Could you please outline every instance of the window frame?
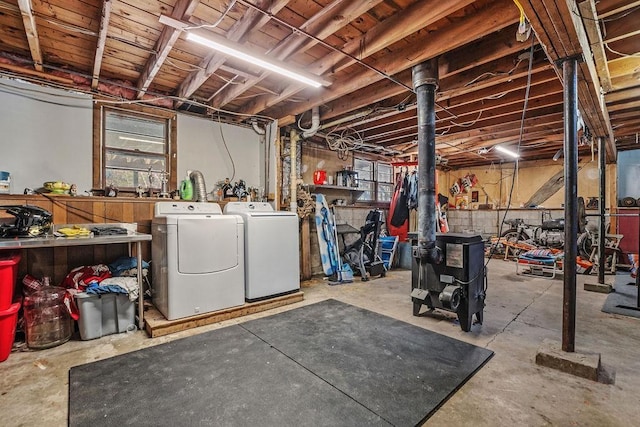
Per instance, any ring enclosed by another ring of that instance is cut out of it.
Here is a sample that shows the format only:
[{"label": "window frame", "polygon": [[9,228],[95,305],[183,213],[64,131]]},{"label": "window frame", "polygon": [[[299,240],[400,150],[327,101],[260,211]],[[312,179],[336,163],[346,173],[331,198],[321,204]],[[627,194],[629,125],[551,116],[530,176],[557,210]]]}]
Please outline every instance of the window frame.
[{"label": "window frame", "polygon": [[[167,146],[167,151],[164,155],[166,159],[166,170],[169,174],[168,179],[168,190],[177,188],[177,115],[174,111],[170,111],[146,106],[130,105],[125,108],[121,106],[115,106],[110,104],[97,102],[94,107],[93,134],[93,190],[104,190],[106,187],[106,158],[107,148],[105,143],[106,111],[116,111],[128,115],[138,117],[145,117],[155,120],[166,120],[167,124],[166,130]],[[135,188],[118,189],[125,193],[135,193]]]},{"label": "window frame", "polygon": [[[390,201],[381,201],[379,198],[379,184],[387,184],[391,185],[391,197],[393,197],[393,191],[395,186],[393,172],[393,167],[391,163],[380,160],[369,159],[364,157],[354,156],[353,161],[353,171],[360,171],[356,166],[356,161],[362,161],[371,163],[373,167],[372,172],[373,180],[364,180],[359,173],[358,179],[359,183],[366,182],[373,182],[373,189],[371,190],[373,194],[373,199],[362,200],[360,199],[361,195],[356,199],[356,203],[361,204],[366,204],[372,206],[377,206],[386,207],[390,205]],[[391,171],[390,182],[379,181],[378,178],[379,165],[384,165],[389,166]]]}]

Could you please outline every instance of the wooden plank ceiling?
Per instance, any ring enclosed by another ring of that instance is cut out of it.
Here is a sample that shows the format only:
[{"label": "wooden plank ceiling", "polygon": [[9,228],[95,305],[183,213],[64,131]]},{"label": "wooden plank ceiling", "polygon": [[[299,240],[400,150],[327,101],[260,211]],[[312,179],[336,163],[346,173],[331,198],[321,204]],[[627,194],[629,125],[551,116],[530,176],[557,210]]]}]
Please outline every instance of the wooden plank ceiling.
[{"label": "wooden plank ceiling", "polygon": [[[506,161],[494,147],[498,144],[520,149],[523,160],[550,159],[563,146],[563,96],[558,59],[585,52],[579,71],[579,103],[587,129],[579,141],[582,154],[591,154],[595,137],[605,137],[609,161],[615,161],[616,150],[638,148],[640,89],[640,1],[605,0],[567,1],[541,0],[519,1],[534,32],[525,41],[517,41],[520,12],[514,0],[0,0],[0,74],[26,78],[122,98],[144,100],[165,106],[220,117],[225,120],[248,123],[268,117],[278,119],[281,126],[309,126],[311,108],[320,106],[321,130],[311,139],[319,144],[341,142],[360,150],[412,160],[416,153],[416,99],[411,87],[411,66],[438,56],[440,80],[437,96],[437,151],[455,168]],[[326,87],[311,89],[186,40],[186,35],[194,26],[267,54],[270,58],[301,68],[332,82]],[[183,32],[160,22],[161,15],[181,21],[191,29]]]}]

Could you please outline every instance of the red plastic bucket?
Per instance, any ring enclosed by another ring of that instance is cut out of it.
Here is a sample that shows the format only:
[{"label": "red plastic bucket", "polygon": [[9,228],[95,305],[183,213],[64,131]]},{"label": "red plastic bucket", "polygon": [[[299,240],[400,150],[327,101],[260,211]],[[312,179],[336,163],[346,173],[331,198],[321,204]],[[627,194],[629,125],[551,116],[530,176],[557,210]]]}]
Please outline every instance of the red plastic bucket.
[{"label": "red plastic bucket", "polygon": [[20,261],[20,253],[18,252],[0,251],[0,311],[9,309],[11,307],[13,299],[13,292],[17,276],[17,266]]},{"label": "red plastic bucket", "polygon": [[0,310],[0,363],[8,359],[14,341],[18,314],[21,303],[17,302],[11,305],[7,310]]}]

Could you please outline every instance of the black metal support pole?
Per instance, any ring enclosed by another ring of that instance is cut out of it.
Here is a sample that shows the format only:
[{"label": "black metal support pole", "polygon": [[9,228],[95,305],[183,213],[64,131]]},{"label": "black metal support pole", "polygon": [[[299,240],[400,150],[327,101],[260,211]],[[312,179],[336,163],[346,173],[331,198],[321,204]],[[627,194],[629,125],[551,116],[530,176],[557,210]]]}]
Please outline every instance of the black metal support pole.
[{"label": "black metal support pole", "polygon": [[417,96],[418,137],[418,251],[417,256],[423,260],[438,262],[438,256],[435,245],[435,238],[437,221],[436,214],[435,182],[436,174],[435,129],[435,97],[438,81],[438,60],[435,58],[412,67],[412,74],[413,85]]},{"label": "black metal support pole", "polygon": [[600,222],[599,226],[598,251],[599,256],[598,275],[598,284],[604,284],[606,257],[605,251],[606,229],[605,219],[606,179],[606,156],[604,138],[599,136],[598,141],[598,151],[599,173],[599,214]]},{"label": "black metal support pole", "polygon": [[563,319],[562,350],[566,352],[575,352],[575,345],[576,300],[577,240],[578,221],[577,214],[578,208],[577,181],[578,163],[577,118],[578,111],[577,92],[577,57],[570,57],[562,60],[564,88],[564,163],[565,185],[565,245],[564,268]]}]

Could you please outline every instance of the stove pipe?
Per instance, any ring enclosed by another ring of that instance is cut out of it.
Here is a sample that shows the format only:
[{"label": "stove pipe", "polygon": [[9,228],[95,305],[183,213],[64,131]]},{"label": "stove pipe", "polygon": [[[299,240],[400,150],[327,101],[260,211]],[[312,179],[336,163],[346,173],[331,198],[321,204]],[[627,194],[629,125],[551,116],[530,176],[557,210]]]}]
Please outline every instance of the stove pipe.
[{"label": "stove pipe", "polygon": [[432,263],[440,263],[442,256],[436,245],[436,226],[438,222],[436,215],[436,192],[435,188],[436,176],[435,127],[435,94],[438,82],[438,59],[434,58],[413,67],[412,72],[413,86],[417,96],[418,140],[418,246],[415,258]]}]

